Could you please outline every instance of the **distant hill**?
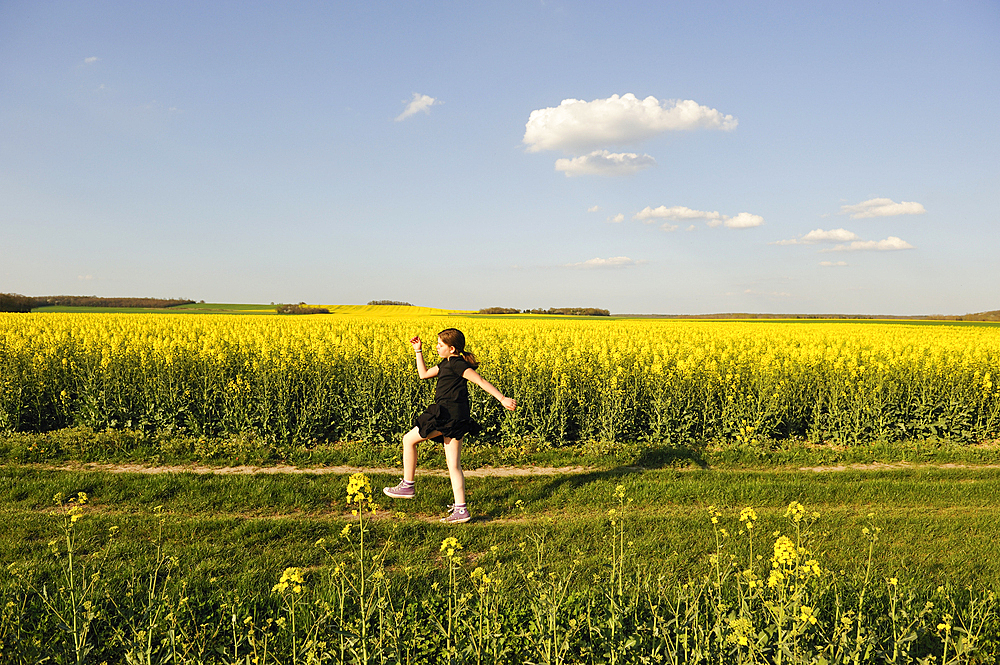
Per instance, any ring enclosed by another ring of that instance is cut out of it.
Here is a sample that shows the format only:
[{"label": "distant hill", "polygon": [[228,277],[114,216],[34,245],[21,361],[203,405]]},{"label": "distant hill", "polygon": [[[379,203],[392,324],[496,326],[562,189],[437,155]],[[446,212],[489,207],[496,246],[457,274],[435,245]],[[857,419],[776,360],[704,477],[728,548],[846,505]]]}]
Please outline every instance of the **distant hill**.
[{"label": "distant hill", "polygon": [[938,315],[924,317],[933,320],[946,320],[969,321],[982,321],[995,322],[1000,321],[1000,310],[989,311],[958,316]]}]

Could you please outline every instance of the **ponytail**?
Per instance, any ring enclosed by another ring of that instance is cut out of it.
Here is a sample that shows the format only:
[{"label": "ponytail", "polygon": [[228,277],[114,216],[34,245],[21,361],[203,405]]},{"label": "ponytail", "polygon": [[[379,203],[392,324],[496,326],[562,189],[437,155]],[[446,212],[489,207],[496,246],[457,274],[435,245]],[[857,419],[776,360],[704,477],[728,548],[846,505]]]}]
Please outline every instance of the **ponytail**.
[{"label": "ponytail", "polygon": [[475,369],[479,366],[479,362],[474,354],[465,350],[465,338],[462,332],[454,328],[449,328],[440,332],[438,336],[444,343],[455,348],[456,352],[461,355],[471,368]]},{"label": "ponytail", "polygon": [[476,357],[472,352],[466,351],[461,351],[460,353],[469,366],[473,369],[478,369],[479,363]]}]

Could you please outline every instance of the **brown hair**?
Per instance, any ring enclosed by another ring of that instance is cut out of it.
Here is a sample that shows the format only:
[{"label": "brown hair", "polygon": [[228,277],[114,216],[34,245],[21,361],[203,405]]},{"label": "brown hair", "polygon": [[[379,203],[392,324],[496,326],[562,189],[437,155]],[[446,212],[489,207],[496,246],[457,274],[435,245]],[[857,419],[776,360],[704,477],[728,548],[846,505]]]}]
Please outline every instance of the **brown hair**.
[{"label": "brown hair", "polygon": [[473,370],[480,365],[474,354],[465,350],[465,345],[466,341],[463,333],[457,329],[449,328],[438,333],[438,337],[447,345],[455,348],[456,352],[461,355]]}]

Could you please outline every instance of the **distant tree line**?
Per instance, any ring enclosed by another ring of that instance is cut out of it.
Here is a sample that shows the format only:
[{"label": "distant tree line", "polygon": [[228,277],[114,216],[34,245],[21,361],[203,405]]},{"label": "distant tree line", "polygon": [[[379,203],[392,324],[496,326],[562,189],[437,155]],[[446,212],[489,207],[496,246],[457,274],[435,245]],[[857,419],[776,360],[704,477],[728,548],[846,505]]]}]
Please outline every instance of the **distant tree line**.
[{"label": "distant tree line", "polygon": [[131,298],[110,298],[91,296],[61,296],[43,296],[35,299],[39,306],[105,307],[124,308],[166,308],[184,305],[194,304],[195,300],[183,299]]},{"label": "distant tree line", "polygon": [[35,303],[35,298],[11,293],[0,293],[0,312],[30,312],[31,309],[37,306]]},{"label": "distant tree line", "polygon": [[279,314],[289,315],[304,314],[330,314],[329,309],[316,306],[310,306],[303,302],[296,304],[278,304],[275,311]]},{"label": "distant tree line", "polygon": [[517,314],[521,313],[534,314],[567,315],[590,316],[610,316],[609,310],[597,308],[566,308],[530,309],[520,310],[512,308],[496,307],[480,309],[477,313],[484,314]]},{"label": "distant tree line", "polygon": [[388,300],[374,300],[367,303],[369,305],[385,305],[408,306],[414,306],[408,302]]},{"label": "distant tree line", "polygon": [[181,305],[194,304],[195,301],[186,299],[128,298],[110,298],[91,296],[47,296],[33,297],[3,292],[0,296],[0,311],[9,312],[28,312],[34,308],[48,306],[94,307],[125,308],[167,308]]}]

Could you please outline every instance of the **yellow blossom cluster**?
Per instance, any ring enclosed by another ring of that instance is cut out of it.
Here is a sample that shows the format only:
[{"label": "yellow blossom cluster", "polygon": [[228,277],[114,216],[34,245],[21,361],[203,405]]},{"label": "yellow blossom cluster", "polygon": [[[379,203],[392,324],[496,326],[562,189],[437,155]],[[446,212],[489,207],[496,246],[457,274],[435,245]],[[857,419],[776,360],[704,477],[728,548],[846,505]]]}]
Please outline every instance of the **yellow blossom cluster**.
[{"label": "yellow blossom cluster", "polygon": [[295,567],[288,567],[283,571],[278,583],[273,586],[272,593],[283,593],[288,589],[297,594],[302,593],[304,584],[303,572],[301,568]]},{"label": "yellow blossom cluster", "polygon": [[461,544],[455,537],[447,537],[441,542],[440,551],[447,559],[454,559],[459,551],[463,548]]}]

